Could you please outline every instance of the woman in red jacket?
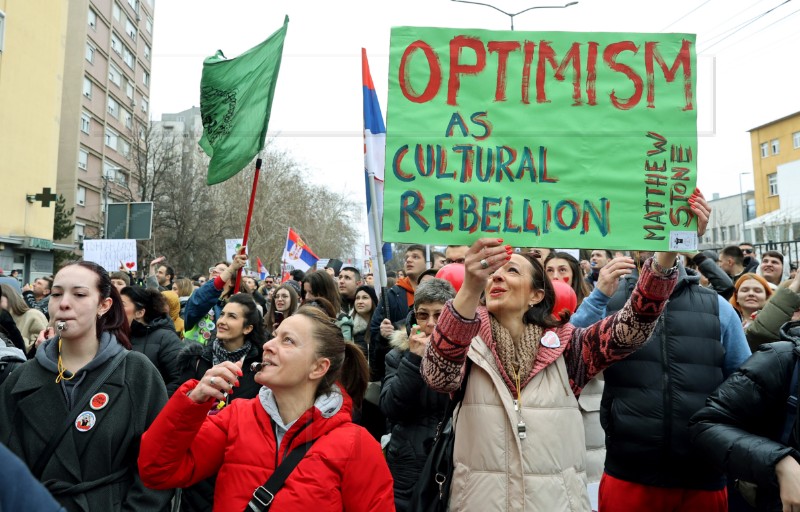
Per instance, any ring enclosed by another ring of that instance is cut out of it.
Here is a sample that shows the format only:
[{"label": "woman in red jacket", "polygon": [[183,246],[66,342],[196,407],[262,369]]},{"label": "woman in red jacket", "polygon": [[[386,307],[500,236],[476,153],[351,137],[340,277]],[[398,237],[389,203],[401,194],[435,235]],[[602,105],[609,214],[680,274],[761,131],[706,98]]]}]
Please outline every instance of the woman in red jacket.
[{"label": "woman in red jacket", "polygon": [[234,391],[242,374],[241,363],[223,362],[209,369],[201,379],[188,381],[175,393],[142,439],[139,462],[141,480],[149,487],[159,489],[186,487],[217,473],[214,511],[240,511],[245,509],[257,488],[263,485],[292,450],[313,440],[312,446],[288,477],[272,503],[272,511],[311,510],[318,511],[394,511],[392,478],[378,444],[367,431],[351,422],[352,403],[360,404],[368,381],[368,370],[365,358],[356,345],[344,342],[340,330],[333,321],[318,308],[305,306],[281,323],[272,339],[265,343],[262,367],[254,379],[263,386],[257,398],[233,401],[217,415],[206,414],[215,401]]}]

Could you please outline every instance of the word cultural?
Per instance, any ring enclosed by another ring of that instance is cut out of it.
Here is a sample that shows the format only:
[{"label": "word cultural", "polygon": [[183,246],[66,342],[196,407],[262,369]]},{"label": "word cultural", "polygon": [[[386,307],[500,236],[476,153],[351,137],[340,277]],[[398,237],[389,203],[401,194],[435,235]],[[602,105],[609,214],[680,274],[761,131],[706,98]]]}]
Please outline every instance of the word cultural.
[{"label": "word cultural", "polygon": [[[631,109],[640,104],[642,97],[646,95],[646,108],[656,108],[656,67],[668,83],[676,81],[681,82],[684,94],[683,111],[693,110],[691,51],[692,41],[683,40],[674,60],[669,65],[656,41],[645,41],[643,50],[632,41],[616,41],[601,48],[598,42],[573,42],[560,60],[552,43],[548,41],[483,41],[475,37],[459,35],[450,40],[444,57],[428,42],[418,39],[407,46],[401,57],[398,76],[400,89],[407,100],[416,103],[425,103],[434,100],[443,88],[442,56],[447,60],[446,105],[457,106],[463,79],[477,77],[496,69],[494,102],[507,102],[509,83],[519,88],[519,100],[522,104],[549,103],[545,86],[551,76],[562,83],[571,69],[572,79],[572,106],[597,105],[599,94],[606,94],[614,107],[621,110]],[[633,85],[633,93],[626,98],[619,97],[615,89],[598,84],[598,74],[598,68],[602,65],[612,72],[624,75]],[[424,58],[428,69],[426,86],[420,92],[411,85],[410,60],[420,52]],[[632,56],[643,61],[645,74],[631,66]],[[530,88],[535,90],[533,99]],[[489,67],[489,59],[495,60]]]},{"label": "word cultural", "polygon": [[[686,148],[672,144],[670,150],[669,167],[666,158],[660,162],[645,159],[645,213],[643,217],[644,240],[664,240],[666,225],[688,227],[695,216],[688,202],[693,190],[689,185],[691,169],[688,165],[693,162],[693,152],[691,147]],[[653,149],[647,151],[647,159],[666,152],[667,139],[655,132],[648,132],[647,137],[654,140]]]},{"label": "word cultural", "polygon": [[[488,194],[484,195],[443,193],[434,196],[433,223],[437,231],[459,231],[469,233],[529,233],[537,235],[547,234],[553,229],[568,231],[579,229],[581,235],[587,233],[593,224],[604,237],[610,232],[610,201],[606,198],[599,199],[599,204],[589,200],[564,199],[553,203],[548,199],[542,200],[537,204],[529,198],[517,199],[518,209],[512,196],[498,197]],[[458,166],[448,166],[448,150],[444,145],[416,144],[411,165],[404,167],[404,160],[409,152],[409,145],[402,145],[392,157],[392,172],[400,182],[409,183],[417,179],[454,180],[467,184],[475,180],[480,183],[525,181],[531,183],[551,184],[559,182],[557,177],[548,175],[547,162],[547,149],[541,145],[536,148],[525,146],[518,150],[508,146],[486,146],[458,143],[449,149],[460,157]],[[400,200],[399,233],[411,230],[412,222],[424,231],[431,229],[430,211],[426,212],[425,192],[417,188],[403,191]],[[471,114],[470,121],[478,127],[477,133],[471,133],[462,115],[457,112],[452,115],[445,132],[446,137],[460,136],[483,140],[490,136],[493,128],[484,111]]]}]

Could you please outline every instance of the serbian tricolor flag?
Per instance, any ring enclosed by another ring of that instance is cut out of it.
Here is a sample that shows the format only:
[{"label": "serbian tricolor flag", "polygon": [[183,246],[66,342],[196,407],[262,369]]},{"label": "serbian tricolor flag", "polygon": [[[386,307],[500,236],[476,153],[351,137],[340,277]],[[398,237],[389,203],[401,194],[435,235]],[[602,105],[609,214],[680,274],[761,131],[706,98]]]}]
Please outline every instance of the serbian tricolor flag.
[{"label": "serbian tricolor flag", "polygon": [[259,278],[260,280],[264,280],[268,275],[268,271],[267,270],[262,263],[259,257],[257,257],[256,259],[258,274],[259,272]]},{"label": "serbian tricolor flag", "polygon": [[287,238],[287,240],[283,256],[283,265],[290,266],[294,269],[305,271],[315,266],[319,258],[316,256],[293,229],[289,228]]},{"label": "serbian tricolor flag", "polygon": [[[382,220],[383,210],[383,200],[386,130],[374,85],[369,68],[366,51],[362,47],[362,73],[365,153],[365,173],[366,195],[368,227],[370,237],[371,255],[377,255],[378,245],[382,243],[381,226],[375,226],[371,214],[371,208],[378,208],[378,218]],[[382,244],[382,251],[384,262],[388,262],[392,257],[391,244]],[[374,176],[376,197],[371,197],[369,179],[370,172]]]}]

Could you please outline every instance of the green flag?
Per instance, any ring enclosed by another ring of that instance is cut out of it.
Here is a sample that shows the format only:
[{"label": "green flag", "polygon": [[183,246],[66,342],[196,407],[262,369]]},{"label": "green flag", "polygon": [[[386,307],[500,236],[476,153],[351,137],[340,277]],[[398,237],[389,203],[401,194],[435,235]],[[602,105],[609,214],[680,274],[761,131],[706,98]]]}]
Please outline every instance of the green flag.
[{"label": "green flag", "polygon": [[280,66],[285,36],[289,20],[287,16],[282,27],[262,43],[233,59],[226,59],[221,50],[204,61],[201,82],[201,97],[200,104],[204,133],[198,144],[211,158],[206,182],[211,185],[227,180],[244,168],[263,147],[267,131],[274,93]]}]

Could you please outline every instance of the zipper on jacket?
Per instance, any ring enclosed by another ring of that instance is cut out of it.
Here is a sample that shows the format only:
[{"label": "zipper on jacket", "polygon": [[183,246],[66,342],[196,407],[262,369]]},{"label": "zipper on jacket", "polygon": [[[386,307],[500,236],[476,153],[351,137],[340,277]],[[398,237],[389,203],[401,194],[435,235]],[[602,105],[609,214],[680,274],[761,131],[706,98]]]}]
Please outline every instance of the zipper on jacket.
[{"label": "zipper on jacket", "polygon": [[[289,439],[284,438],[284,451],[283,458],[287,457],[289,450],[289,448],[297,437],[298,437],[300,433],[304,431],[307,427],[313,423],[313,411],[312,413],[312,417],[292,435],[293,436]],[[277,442],[277,435],[276,440]]]},{"label": "zipper on jacket", "polygon": [[665,321],[663,320],[664,310],[659,318],[656,328],[660,328],[662,365],[663,385],[662,395],[664,412],[664,460],[668,459],[671,448],[671,413],[672,415],[669,364],[669,352],[667,346],[667,341]]}]

